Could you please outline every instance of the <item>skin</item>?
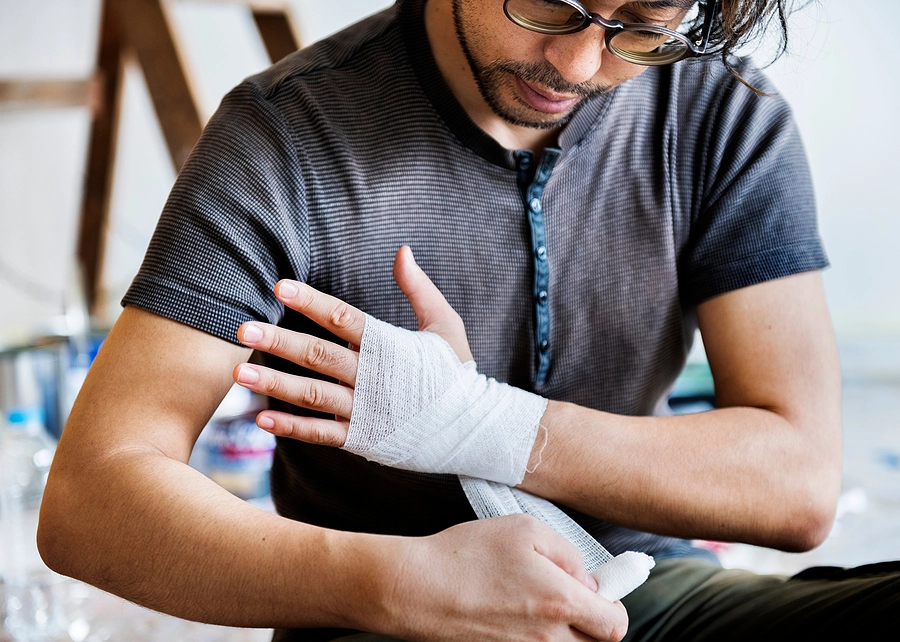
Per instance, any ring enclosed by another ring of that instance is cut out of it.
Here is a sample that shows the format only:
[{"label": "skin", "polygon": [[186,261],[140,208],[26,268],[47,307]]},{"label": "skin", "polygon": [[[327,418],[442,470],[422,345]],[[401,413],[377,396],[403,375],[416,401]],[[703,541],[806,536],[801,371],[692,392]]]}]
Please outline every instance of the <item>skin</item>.
[{"label": "skin", "polygon": [[[546,446],[542,434],[536,442],[531,462],[542,461],[519,487],[624,526],[682,537],[746,542],[793,551],[807,550],[819,544],[830,530],[840,483],[840,383],[837,354],[819,274],[810,272],[731,292],[701,304],[696,311],[715,382],[719,409],[701,414],[673,417],[624,417],[551,400],[540,423],[549,430]],[[260,412],[257,425],[277,435],[340,448],[345,441],[352,411],[358,357],[355,351],[314,337],[255,322],[242,325],[238,335],[244,345],[277,355],[333,378],[339,383],[292,376],[257,365],[243,364],[234,369],[235,381],[249,389],[304,407],[337,415],[335,420],[316,419],[272,411]],[[410,300],[422,330],[437,332],[449,342],[462,362],[472,358],[461,320],[415,262],[409,248],[400,248],[395,263],[395,277]],[[365,319],[363,312],[301,283],[282,280],[274,290],[282,302],[353,345],[361,343]]]},{"label": "skin", "polygon": [[[251,339],[249,325],[241,329],[242,348],[131,306],[124,311],[103,346],[71,413],[48,480],[37,541],[50,567],[152,608],[187,618],[239,626],[346,626],[412,640],[621,640],[628,624],[624,608],[595,595],[576,549],[533,518],[519,516],[462,524],[425,539],[338,532],[298,523],[251,508],[191,469],[186,463],[199,433],[231,384],[232,372],[245,385],[308,407],[326,408],[344,419],[316,423],[265,412],[273,432],[333,445],[341,444],[352,409],[352,389],[293,378],[245,364],[252,346],[302,362],[318,353],[314,369],[333,370],[352,386],[356,365],[354,352],[322,345],[311,353],[302,336],[259,323],[261,339]],[[540,465],[522,484],[528,490],[627,525],[686,536],[752,541],[794,550],[808,548],[824,538],[833,516],[840,474],[839,379],[834,341],[818,275],[808,274],[748,288],[705,302],[697,310],[723,409],[690,418],[623,418],[552,401],[543,419],[551,434]],[[457,8],[473,54],[480,60],[507,59],[555,69],[566,83],[612,86],[643,71],[608,55],[599,28],[564,37],[541,36],[513,26],[499,11],[500,3],[465,0]],[[425,24],[440,70],[473,121],[506,147],[540,149],[554,141],[567,114],[538,110],[515,78],[499,89],[499,99],[549,128],[524,127],[498,115],[483,98],[457,34],[451,0],[430,0]],[[403,249],[395,266],[395,277],[416,311],[422,327],[442,334],[462,357],[468,349],[461,322]],[[357,312],[299,283],[294,298],[283,281],[276,290],[282,301],[358,345],[361,322]],[[587,5],[608,18],[627,3],[604,0]],[[571,97],[531,81],[531,89],[557,102]]]},{"label": "skin", "polygon": [[[511,149],[530,149],[538,153],[555,142],[560,128],[587,94],[610,89],[643,73],[647,68],[629,63],[611,54],[605,47],[603,30],[594,26],[575,34],[553,37],[527,31],[508,20],[501,13],[502,2],[495,2],[495,12],[483,11],[483,3],[470,1],[432,0],[426,7],[426,28],[439,68],[454,94],[475,123],[504,146]],[[631,22],[642,21],[674,28],[688,12],[686,8],[660,6],[655,8],[608,0],[588,1],[584,5],[588,10],[606,17]],[[495,83],[493,101],[488,101],[477,80],[477,68],[488,68],[492,64],[526,65],[531,73],[518,74],[499,71],[490,82]],[[536,106],[541,97],[560,103],[558,111]],[[501,113],[511,114],[516,122],[498,114],[491,102],[499,106]],[[465,33],[461,39],[456,25]]]}]

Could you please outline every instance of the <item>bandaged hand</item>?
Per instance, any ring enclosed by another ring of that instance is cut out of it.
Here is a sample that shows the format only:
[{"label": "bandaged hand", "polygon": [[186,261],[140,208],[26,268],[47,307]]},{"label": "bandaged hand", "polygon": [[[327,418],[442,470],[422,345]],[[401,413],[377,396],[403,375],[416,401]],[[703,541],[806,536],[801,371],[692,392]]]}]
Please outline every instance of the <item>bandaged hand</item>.
[{"label": "bandaged hand", "polygon": [[423,472],[463,474],[512,486],[522,482],[547,402],[543,398],[499,382],[478,373],[474,361],[462,363],[448,343],[438,335],[430,332],[411,332],[367,316],[360,350],[352,416],[344,448],[375,462],[398,468]]},{"label": "bandaged hand", "polygon": [[281,302],[358,348],[359,352],[314,337],[255,322],[242,325],[238,336],[246,345],[287,359],[342,383],[334,383],[287,374],[245,363],[235,370],[235,381],[250,389],[308,409],[334,414],[335,420],[298,416],[272,411],[261,412],[256,422],[266,431],[308,442],[341,447],[381,464],[420,472],[464,474],[512,485],[522,482],[538,435],[539,422],[547,403],[543,398],[480,375],[472,361],[462,321],[433,284],[416,265],[408,248],[401,248],[395,263],[395,279],[409,299],[419,321],[420,332],[409,331],[381,322],[346,304],[300,283],[282,281],[275,289]]}]

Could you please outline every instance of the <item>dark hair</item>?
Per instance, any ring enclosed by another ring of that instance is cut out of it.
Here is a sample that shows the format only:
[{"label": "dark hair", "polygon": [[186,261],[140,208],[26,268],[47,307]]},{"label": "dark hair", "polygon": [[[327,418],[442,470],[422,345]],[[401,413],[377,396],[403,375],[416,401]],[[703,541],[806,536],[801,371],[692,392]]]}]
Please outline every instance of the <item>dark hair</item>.
[{"label": "dark hair", "polygon": [[[773,31],[777,36],[774,54],[767,64],[771,64],[787,50],[788,42],[788,16],[795,10],[807,5],[814,0],[721,0],[719,7],[720,15],[716,17],[710,39],[711,51],[721,57],[724,64],[739,81],[759,95],[766,93],[749,84],[741,75],[742,62],[735,52],[759,39]],[[690,36],[699,39],[705,11],[701,10],[689,28]],[[701,3],[709,6],[715,0],[706,0]]]}]

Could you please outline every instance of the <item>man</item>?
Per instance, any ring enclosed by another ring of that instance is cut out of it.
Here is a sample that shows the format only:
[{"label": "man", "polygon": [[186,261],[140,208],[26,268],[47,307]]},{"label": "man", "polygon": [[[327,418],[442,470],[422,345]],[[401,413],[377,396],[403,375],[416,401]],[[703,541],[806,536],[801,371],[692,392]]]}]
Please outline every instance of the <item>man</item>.
[{"label": "man", "polygon": [[[731,51],[782,4],[752,0],[701,4],[695,19],[688,1],[403,0],[397,6],[281,62],[227,96],[173,190],[148,255],[73,411],[48,483],[38,544],[51,566],[147,606],[188,618],[231,625],[276,627],[278,639],[335,639],[355,629],[411,640],[622,639],[630,615],[632,639],[734,639],[815,634],[818,626],[859,634],[896,594],[896,576],[845,580],[766,578],[723,571],[685,544],[691,538],[738,540],[800,551],[817,545],[829,531],[840,481],[839,375],[834,341],[817,270],[825,266],[802,148],[784,102],[756,96],[717,59],[675,60],[708,50]],[[655,574],[622,605],[598,597],[575,549],[545,525],[522,515],[477,522],[455,478],[381,467],[342,450],[281,438],[273,468],[273,496],[281,516],[265,514],[232,497],[185,465],[197,436],[251,351],[237,342],[237,328],[247,321],[269,321],[243,327],[240,340],[265,352],[266,363],[292,378],[244,364],[236,378],[278,396],[259,424],[282,435],[297,428],[304,439],[338,445],[344,420],[291,418],[301,405],[347,418],[353,396],[297,376],[309,366],[353,384],[346,354],[295,332],[359,344],[361,315],[334,302],[333,296],[386,322],[412,329],[418,324],[405,292],[424,327],[442,333],[462,358],[470,346],[480,372],[550,400],[540,421],[548,433],[520,487],[557,502],[613,552],[634,548],[657,556]],[[662,417],[667,393],[699,325],[716,382],[717,411],[685,417]],[[752,87],[768,90],[765,78],[747,69],[733,69]],[[395,250],[410,244],[435,290],[404,249],[389,273]],[[467,344],[449,306],[464,321]],[[687,36],[671,35],[687,19]]]}]

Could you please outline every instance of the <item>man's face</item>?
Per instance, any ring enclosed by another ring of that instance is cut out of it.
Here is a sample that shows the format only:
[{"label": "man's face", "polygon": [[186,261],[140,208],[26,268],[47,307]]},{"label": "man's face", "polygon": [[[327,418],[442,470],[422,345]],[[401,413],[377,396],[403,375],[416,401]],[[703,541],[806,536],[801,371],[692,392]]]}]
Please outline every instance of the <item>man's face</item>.
[{"label": "man's face", "polygon": [[[457,36],[483,98],[497,115],[510,124],[539,129],[553,129],[565,123],[585,99],[610,90],[617,85],[641,74],[647,68],[618,59],[606,49],[603,29],[595,25],[575,34],[552,36],[534,33],[516,25],[505,17],[502,0],[453,0],[453,11]],[[687,13],[687,9],[669,6],[676,3],[665,0],[643,2],[615,0],[586,0],[582,3],[589,11],[624,22],[643,22],[676,28]]]}]

